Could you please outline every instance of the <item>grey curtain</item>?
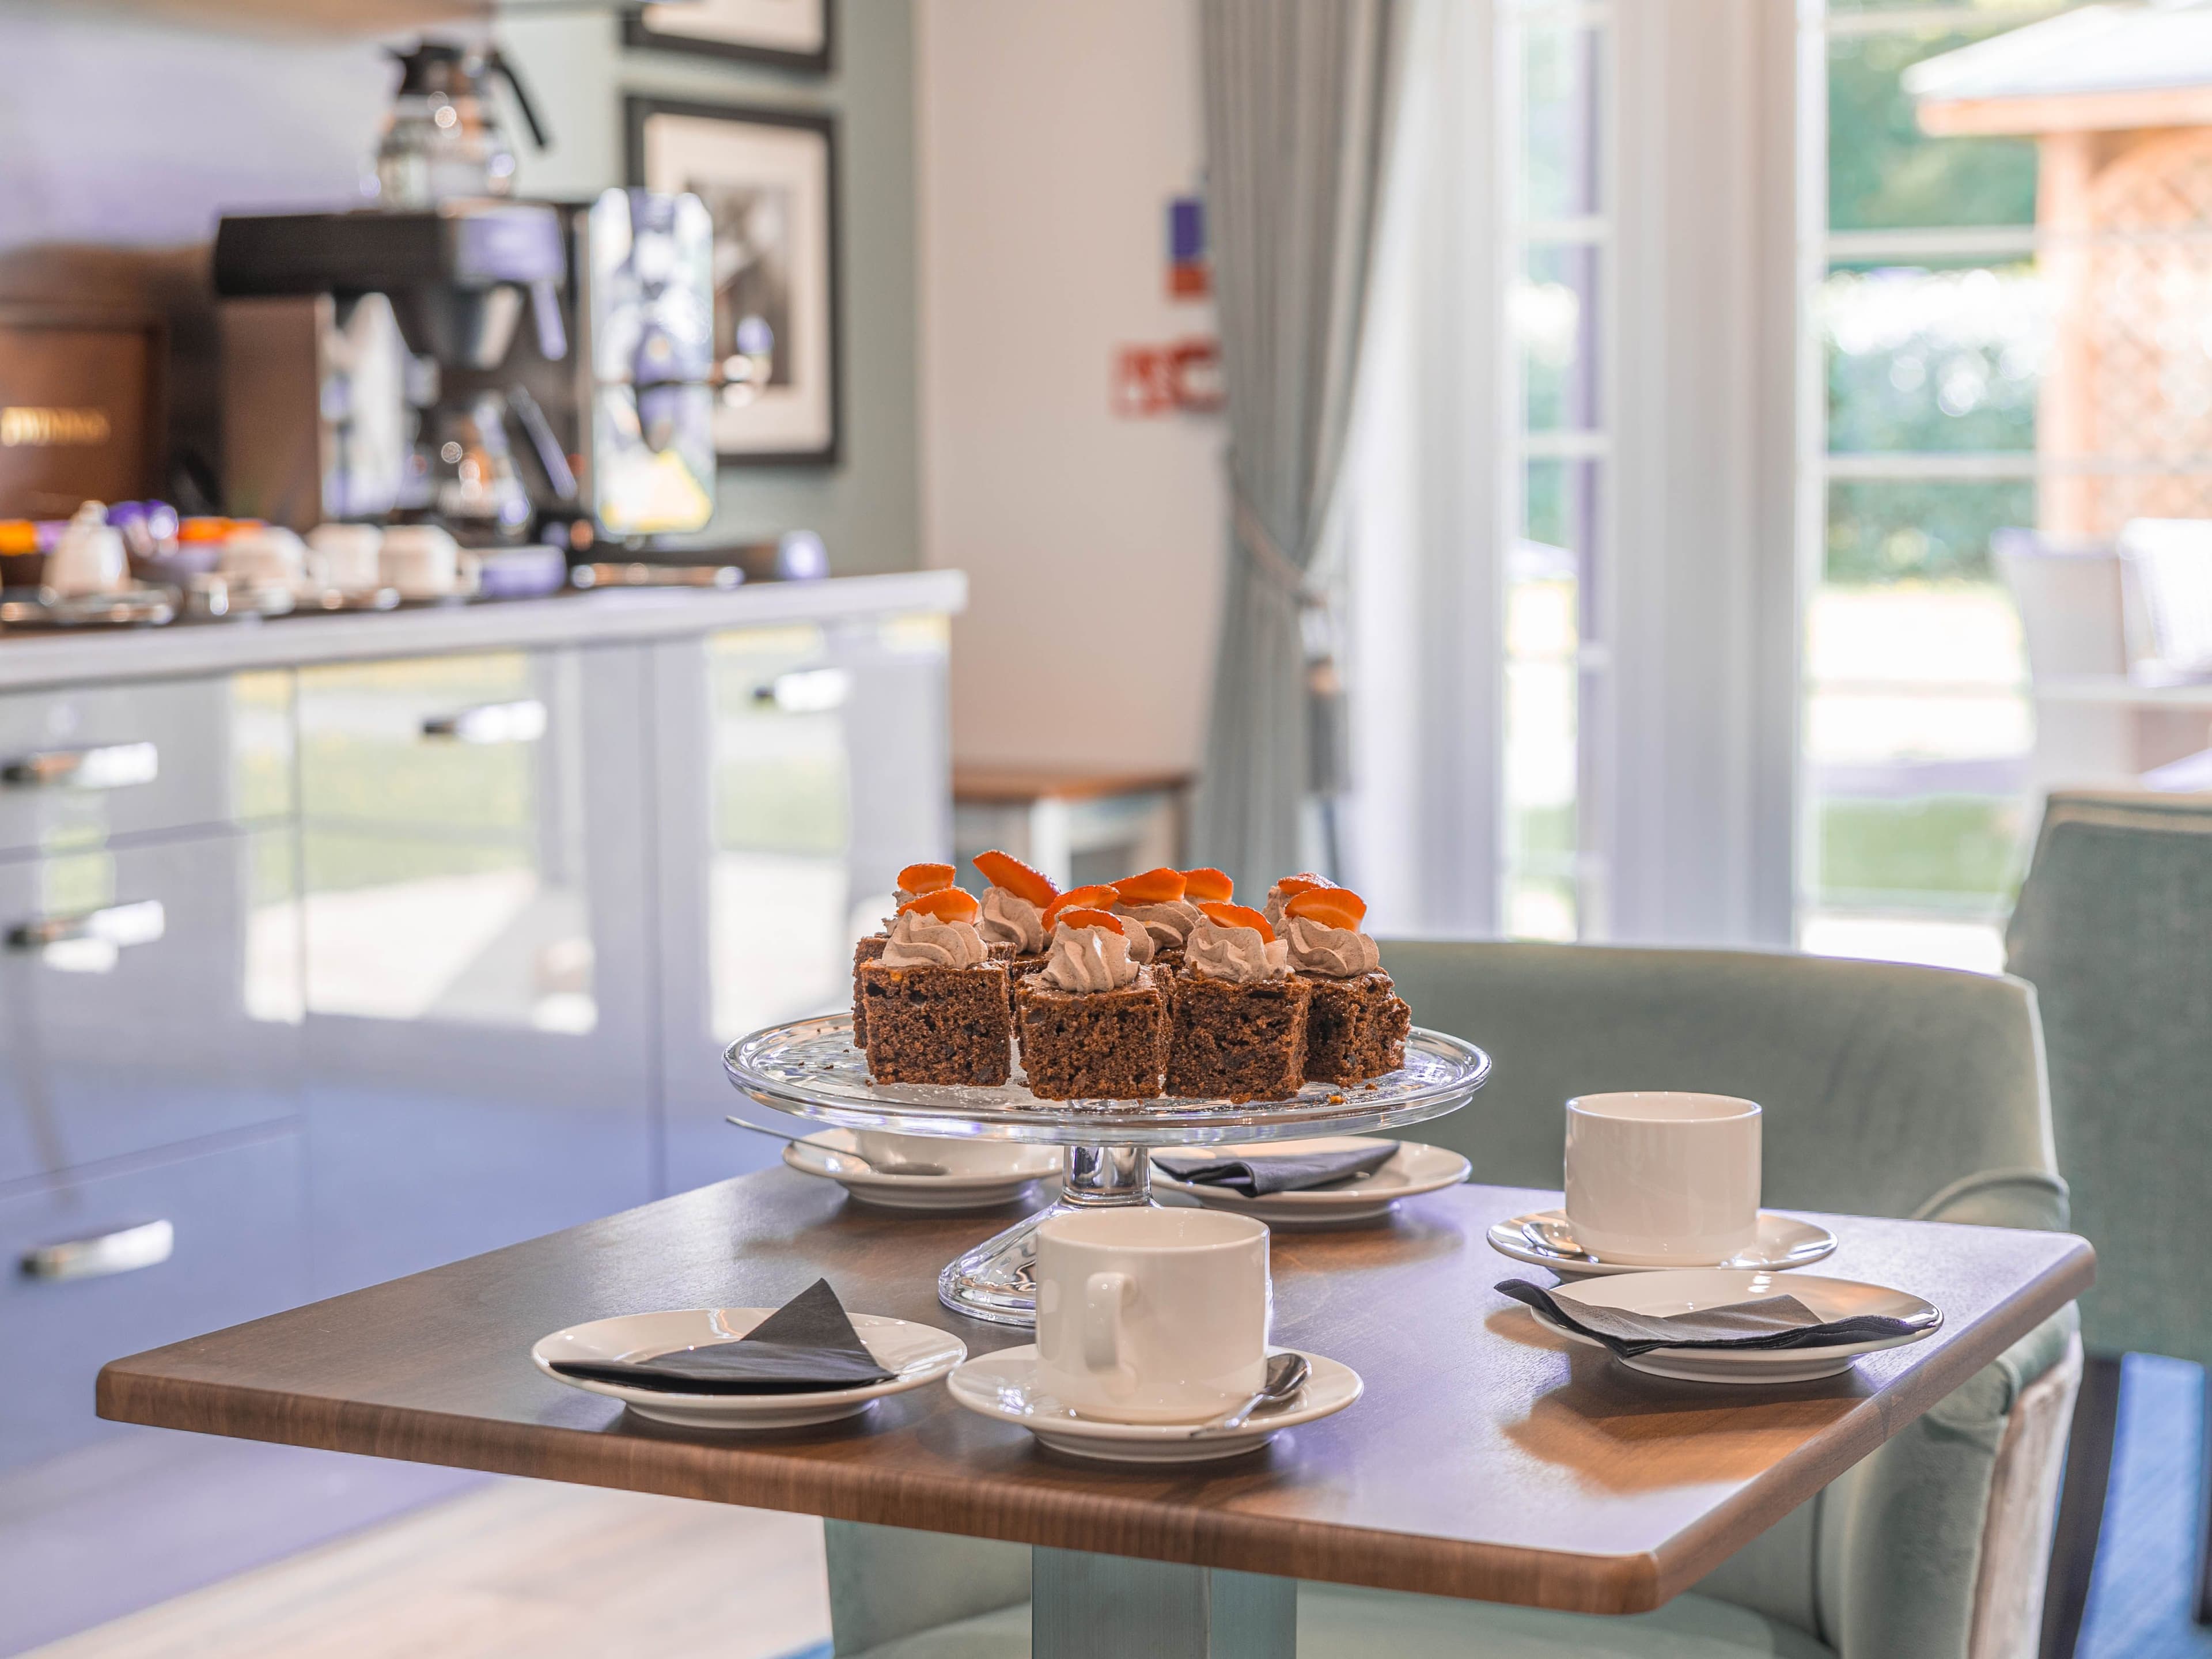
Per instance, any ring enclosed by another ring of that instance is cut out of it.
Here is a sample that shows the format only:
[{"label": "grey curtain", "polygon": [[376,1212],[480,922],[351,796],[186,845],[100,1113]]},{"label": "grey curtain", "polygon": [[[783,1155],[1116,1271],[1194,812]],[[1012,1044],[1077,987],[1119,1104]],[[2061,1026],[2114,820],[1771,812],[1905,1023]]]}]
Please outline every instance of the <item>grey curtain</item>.
[{"label": "grey curtain", "polygon": [[1299,865],[1299,816],[1329,737],[1333,667],[1320,657],[1328,624],[1315,568],[1340,468],[1353,388],[1399,52],[1398,0],[1201,0],[1201,68],[1208,158],[1208,199],[1231,435],[1231,553],[1195,837],[1202,858],[1225,869],[1248,898]]}]

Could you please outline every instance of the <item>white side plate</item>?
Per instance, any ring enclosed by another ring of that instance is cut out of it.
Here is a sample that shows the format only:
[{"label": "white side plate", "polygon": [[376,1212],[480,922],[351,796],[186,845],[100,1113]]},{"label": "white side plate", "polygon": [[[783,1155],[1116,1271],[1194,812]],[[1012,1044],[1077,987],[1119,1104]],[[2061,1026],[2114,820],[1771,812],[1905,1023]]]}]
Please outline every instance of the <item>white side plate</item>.
[{"label": "white side plate", "polygon": [[[1465,1158],[1449,1150],[1417,1142],[1400,1142],[1397,1152],[1376,1171],[1326,1188],[1251,1198],[1218,1188],[1177,1180],[1154,1165],[1152,1182],[1157,1188],[1188,1198],[1203,1206],[1243,1213],[1276,1226],[1328,1225],[1384,1217],[1397,1200],[1459,1184],[1466,1180],[1472,1168]],[[1330,1152],[1358,1151],[1372,1146],[1374,1139],[1344,1136],[1291,1141],[1180,1148],[1155,1157],[1225,1158],[1310,1156]]]},{"label": "white side plate", "polygon": [[539,1370],[556,1382],[622,1401],[641,1417],[681,1426],[720,1430],[781,1429],[830,1421],[863,1411],[878,1398],[926,1385],[950,1373],[967,1355],[960,1339],[936,1328],[881,1316],[854,1314],[851,1321],[866,1348],[893,1376],[888,1382],[816,1393],[769,1395],[693,1395],[566,1376],[552,1370],[553,1362],[635,1361],[741,1338],[776,1310],[762,1307],[677,1310],[618,1316],[568,1328],[538,1340],[530,1355]]},{"label": "white side plate", "polygon": [[[1793,1295],[1824,1321],[1869,1314],[1929,1321],[1923,1328],[1904,1335],[1811,1348],[1747,1350],[1661,1348],[1620,1362],[1632,1369],[1679,1380],[1740,1384],[1770,1384],[1813,1380],[1844,1372],[1856,1356],[1918,1342],[1942,1327],[1941,1311],[1919,1297],[1887,1286],[1795,1273],[1784,1279],[1771,1270],[1668,1269],[1650,1274],[1610,1276],[1556,1287],[1553,1297],[1583,1305],[1662,1316],[1735,1304],[1776,1294]],[[1604,1346],[1537,1314],[1538,1322],[1572,1340],[1602,1349]]]},{"label": "white side plate", "polygon": [[1057,1147],[995,1142],[972,1149],[993,1153],[1003,1167],[993,1172],[938,1176],[886,1176],[870,1169],[851,1156],[857,1145],[854,1131],[831,1128],[807,1135],[799,1142],[786,1144],[782,1162],[800,1173],[836,1181],[857,1200],[878,1207],[913,1212],[951,1212],[992,1207],[1015,1200],[1036,1182],[1060,1176],[1065,1158]]}]

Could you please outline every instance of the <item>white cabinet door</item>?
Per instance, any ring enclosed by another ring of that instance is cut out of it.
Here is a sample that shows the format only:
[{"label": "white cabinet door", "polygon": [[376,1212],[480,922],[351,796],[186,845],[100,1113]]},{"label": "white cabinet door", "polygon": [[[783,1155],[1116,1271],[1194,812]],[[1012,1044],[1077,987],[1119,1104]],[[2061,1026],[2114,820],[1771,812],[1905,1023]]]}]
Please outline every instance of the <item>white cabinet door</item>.
[{"label": "white cabinet door", "polygon": [[722,1076],[719,1055],[729,1042],[760,1026],[848,1005],[854,940],[881,925],[899,869],[910,861],[947,857],[951,840],[945,618],[915,615],[863,622],[746,629],[654,647],[653,670],[657,743],[665,1186],[677,1191],[764,1165],[775,1155],[773,1143],[727,1127],[722,1119],[744,1104]]},{"label": "white cabinet door", "polygon": [[299,699],[310,1165],[319,1294],[337,1293],[644,1202],[653,1188],[646,868],[649,784],[641,650],[567,647],[303,669]]}]

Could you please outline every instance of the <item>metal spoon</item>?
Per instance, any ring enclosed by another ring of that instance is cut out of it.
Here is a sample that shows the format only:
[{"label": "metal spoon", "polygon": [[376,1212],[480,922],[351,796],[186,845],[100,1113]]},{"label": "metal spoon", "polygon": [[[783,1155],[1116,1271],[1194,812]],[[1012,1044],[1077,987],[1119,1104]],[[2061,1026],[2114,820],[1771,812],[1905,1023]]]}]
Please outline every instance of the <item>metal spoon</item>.
[{"label": "metal spoon", "polygon": [[1562,1222],[1532,1218],[1522,1222],[1521,1229],[1523,1237],[1536,1249],[1545,1254],[1583,1261],[1597,1262],[1600,1259],[1586,1251]]},{"label": "metal spoon", "polygon": [[[834,1158],[849,1159],[872,1172],[887,1176],[940,1176],[949,1173],[944,1166],[928,1162],[895,1160],[871,1160],[854,1152],[815,1146],[812,1150],[827,1152]],[[732,1125],[794,1145],[808,1144],[800,1137],[760,1126],[732,1115],[725,1119]]]},{"label": "metal spoon", "polygon": [[1242,1427],[1255,1413],[1266,1407],[1287,1401],[1302,1389],[1310,1373],[1310,1363],[1302,1354],[1285,1352],[1269,1357],[1261,1389],[1230,1412],[1189,1430],[1190,1437],[1235,1431]]}]

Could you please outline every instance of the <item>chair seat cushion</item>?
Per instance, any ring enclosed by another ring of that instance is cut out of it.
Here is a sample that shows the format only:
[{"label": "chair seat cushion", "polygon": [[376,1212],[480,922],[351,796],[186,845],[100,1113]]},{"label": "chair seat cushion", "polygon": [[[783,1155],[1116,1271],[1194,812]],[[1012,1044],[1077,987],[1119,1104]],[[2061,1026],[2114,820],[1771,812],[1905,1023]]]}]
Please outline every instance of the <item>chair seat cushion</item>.
[{"label": "chair seat cushion", "polygon": [[[1551,1613],[1523,1607],[1304,1583],[1299,1586],[1298,1659],[1369,1659],[1385,1653],[1394,1659],[1835,1659],[1830,1649],[1802,1632],[1739,1607],[1688,1593],[1650,1613],[1619,1618]],[[856,1659],[1030,1659],[1030,1608],[1023,1602],[875,1647]]]}]

